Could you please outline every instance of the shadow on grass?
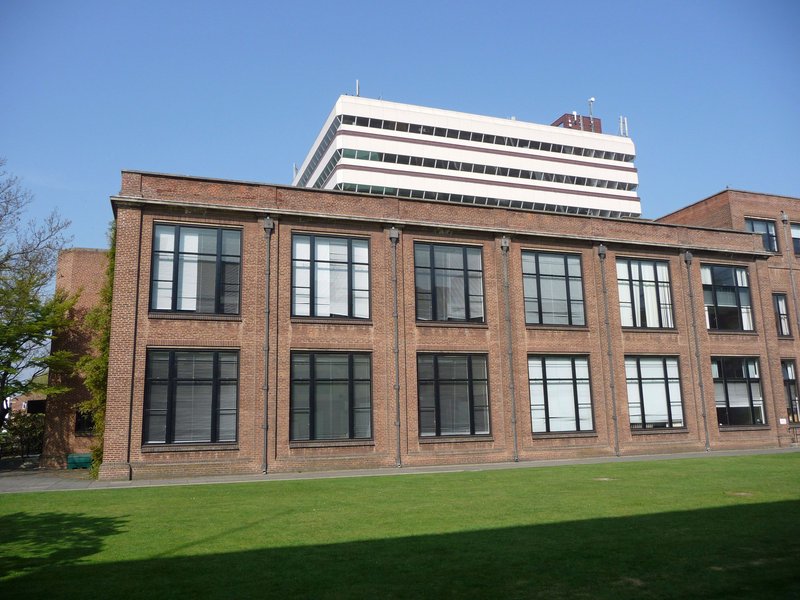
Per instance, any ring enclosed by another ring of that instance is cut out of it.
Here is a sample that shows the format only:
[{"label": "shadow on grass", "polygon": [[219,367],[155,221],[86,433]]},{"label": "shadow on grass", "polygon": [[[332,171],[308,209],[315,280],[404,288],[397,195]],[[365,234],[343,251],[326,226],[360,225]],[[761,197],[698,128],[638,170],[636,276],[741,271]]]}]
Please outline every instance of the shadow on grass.
[{"label": "shadow on grass", "polygon": [[33,513],[17,512],[0,517],[0,578],[13,574],[37,574],[44,570],[60,571],[101,550],[105,538],[120,533],[125,522],[123,519],[71,513]]},{"label": "shadow on grass", "polygon": [[[75,561],[92,550],[75,535],[51,554],[56,562],[44,562],[4,581],[4,597],[85,597],[88,591],[106,597],[133,598],[495,598],[721,598],[797,598],[800,587],[800,501],[790,501],[648,515],[311,546],[272,548],[227,553],[76,565]],[[95,543],[118,530],[118,523],[99,523],[93,532]],[[31,527],[43,526],[41,537],[58,536],[59,524],[30,523]],[[71,543],[80,550],[74,561],[66,557]]]}]

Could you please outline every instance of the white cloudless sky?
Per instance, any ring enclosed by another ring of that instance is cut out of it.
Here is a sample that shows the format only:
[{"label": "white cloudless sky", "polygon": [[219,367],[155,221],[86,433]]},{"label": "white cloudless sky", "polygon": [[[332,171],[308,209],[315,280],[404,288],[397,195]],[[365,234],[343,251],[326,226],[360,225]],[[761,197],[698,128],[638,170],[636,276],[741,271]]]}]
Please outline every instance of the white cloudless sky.
[{"label": "white cloudless sky", "polygon": [[800,2],[795,0],[593,1],[550,2],[470,1],[337,2],[151,1],[64,1],[4,0],[0,3],[0,155],[36,197],[30,214],[35,219],[55,208],[71,220],[75,246],[102,247],[112,214],[108,197],[119,191],[122,168],[285,184],[291,181],[293,161],[300,164],[339,94],[354,93],[357,78],[364,96],[547,124],[566,111],[587,112],[587,98],[596,97],[594,110],[608,133],[616,133],[618,116],[625,114],[636,149],[644,217],[657,217],[728,187],[800,197]]}]

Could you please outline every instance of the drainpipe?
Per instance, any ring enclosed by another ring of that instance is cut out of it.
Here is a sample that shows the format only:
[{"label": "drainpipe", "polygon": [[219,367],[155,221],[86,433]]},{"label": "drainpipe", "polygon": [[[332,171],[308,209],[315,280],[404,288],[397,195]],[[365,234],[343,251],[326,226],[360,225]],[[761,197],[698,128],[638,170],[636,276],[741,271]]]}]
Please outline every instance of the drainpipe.
[{"label": "drainpipe", "polygon": [[274,228],[274,222],[270,216],[266,216],[262,222],[265,235],[265,332],[263,348],[263,357],[264,377],[262,389],[263,389],[263,440],[262,471],[265,475],[268,470],[268,409],[269,387],[269,354],[270,348],[269,344],[270,326],[270,304],[271,238]]},{"label": "drainpipe", "polygon": [[700,393],[701,414],[704,428],[705,444],[705,451],[711,451],[710,443],[708,422],[704,389],[703,372],[703,367],[700,353],[699,338],[696,319],[693,285],[693,281],[691,267],[693,256],[689,249],[683,252],[683,258],[687,269],[688,291],[690,306],[692,331],[695,350],[694,352],[698,377],[698,382]]},{"label": "drainpipe", "polygon": [[781,211],[781,219],[783,226],[786,252],[789,257],[789,270],[792,296],[796,321],[796,329],[800,332],[800,309],[798,308],[797,295],[794,276],[794,267],[795,261],[792,241],[790,233],[790,227],[788,215],[783,211]]},{"label": "drainpipe", "polygon": [[513,462],[519,462],[517,425],[516,410],[516,398],[514,368],[512,329],[510,303],[509,280],[509,270],[508,265],[509,259],[510,241],[509,237],[504,235],[500,241],[503,263],[503,286],[505,309],[505,322],[507,337],[507,351],[509,375],[510,386],[511,412],[511,420],[513,439]]},{"label": "drainpipe", "polygon": [[607,247],[601,243],[597,248],[598,255],[600,259],[601,279],[603,298],[605,329],[607,340],[607,354],[610,384],[612,411],[612,418],[614,441],[614,451],[616,456],[620,457],[620,451],[617,409],[615,376],[613,366],[613,354],[609,312],[608,291],[606,281],[606,274],[605,263],[607,252]]},{"label": "drainpipe", "polygon": [[393,340],[393,348],[395,379],[394,383],[395,407],[396,449],[396,468],[402,468],[401,441],[401,425],[400,394],[399,351],[399,322],[398,299],[398,274],[397,249],[400,237],[400,233],[398,229],[392,226],[388,233],[392,248],[392,275],[393,305],[393,323],[394,327]]}]

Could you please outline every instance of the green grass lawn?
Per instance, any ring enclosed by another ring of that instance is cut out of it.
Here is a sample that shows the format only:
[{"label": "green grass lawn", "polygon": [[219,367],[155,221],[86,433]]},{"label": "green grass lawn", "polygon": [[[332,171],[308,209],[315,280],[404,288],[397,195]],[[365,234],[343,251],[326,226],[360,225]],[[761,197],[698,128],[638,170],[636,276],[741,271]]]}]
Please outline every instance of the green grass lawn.
[{"label": "green grass lawn", "polygon": [[615,598],[800,598],[800,453],[504,470],[463,473],[0,495],[0,598],[184,598]]}]

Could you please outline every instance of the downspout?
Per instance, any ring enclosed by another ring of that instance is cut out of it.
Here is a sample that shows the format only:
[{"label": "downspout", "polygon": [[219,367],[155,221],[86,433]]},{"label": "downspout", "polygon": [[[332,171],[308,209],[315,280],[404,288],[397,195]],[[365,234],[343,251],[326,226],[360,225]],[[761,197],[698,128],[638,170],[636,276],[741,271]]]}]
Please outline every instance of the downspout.
[{"label": "downspout", "polygon": [[395,376],[394,386],[395,408],[396,452],[396,467],[402,468],[401,441],[401,420],[400,397],[399,330],[398,287],[398,274],[397,249],[400,237],[400,232],[394,225],[388,232],[390,241],[392,246],[392,272],[393,308],[393,323],[394,327],[393,340],[393,352]]},{"label": "downspout", "polygon": [[507,337],[507,351],[510,387],[511,411],[511,420],[513,439],[513,462],[519,462],[517,425],[516,410],[516,396],[514,370],[513,341],[510,303],[509,280],[509,270],[508,265],[509,259],[510,241],[509,237],[504,235],[500,241],[503,263],[503,286],[505,309],[505,322]]},{"label": "downspout", "polygon": [[263,348],[263,360],[264,376],[262,390],[263,388],[263,425],[262,423],[263,434],[262,472],[266,474],[268,470],[268,409],[269,389],[270,315],[270,294],[271,250],[271,238],[274,228],[274,223],[270,216],[266,216],[262,221],[265,237],[265,334]]},{"label": "downspout", "polygon": [[688,291],[690,306],[692,331],[695,350],[694,352],[700,392],[701,415],[703,421],[705,441],[705,450],[710,451],[709,429],[706,408],[702,362],[700,354],[699,337],[697,327],[691,267],[693,256],[688,249],[683,254],[684,261],[687,269]]},{"label": "downspout", "polygon": [[610,385],[612,412],[612,418],[614,442],[614,451],[616,456],[620,457],[620,450],[618,424],[616,393],[615,375],[613,365],[613,354],[609,312],[608,290],[607,288],[605,263],[607,251],[607,247],[601,243],[597,248],[598,255],[600,259],[601,279],[603,298],[605,329],[607,341],[607,355]]},{"label": "downspout", "polygon": [[794,267],[795,261],[794,256],[793,245],[791,242],[789,220],[788,216],[785,211],[781,211],[781,219],[783,226],[786,252],[789,257],[789,269],[791,289],[795,315],[796,321],[796,329],[800,332],[800,309],[798,308],[797,295],[794,276]]}]

